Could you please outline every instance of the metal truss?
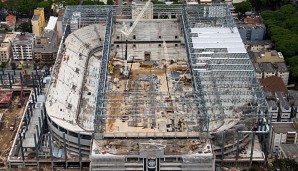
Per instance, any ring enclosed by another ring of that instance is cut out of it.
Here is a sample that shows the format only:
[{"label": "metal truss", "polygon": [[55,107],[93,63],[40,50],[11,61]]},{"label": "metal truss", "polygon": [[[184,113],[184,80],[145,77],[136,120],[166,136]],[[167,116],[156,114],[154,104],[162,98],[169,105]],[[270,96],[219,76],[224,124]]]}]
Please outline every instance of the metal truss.
[{"label": "metal truss", "polygon": [[[173,104],[173,109],[176,112],[169,114],[174,117],[186,115],[190,115],[198,122],[199,128],[194,131],[203,132],[209,132],[210,110],[219,110],[222,115],[225,110],[251,110],[257,115],[267,112],[267,104],[262,90],[256,77],[254,69],[246,53],[228,53],[227,48],[194,48],[193,46],[201,40],[197,33],[191,33],[191,28],[204,27],[225,27],[230,28],[232,32],[235,24],[227,5],[208,6],[198,5],[162,5],[153,5],[153,16],[168,15],[172,15],[181,16],[182,28],[184,35],[189,67],[192,78],[192,83],[193,91],[179,95],[179,91],[171,92],[171,100]],[[105,120],[113,115],[107,115],[110,110],[131,110],[131,115],[137,118],[146,116],[151,119],[151,125],[154,127],[158,110],[168,110],[169,107],[164,105],[166,103],[163,99],[170,95],[154,91],[150,82],[151,90],[145,93],[152,92],[145,97],[137,90],[122,93],[118,92],[113,95],[119,98],[111,99],[112,93],[108,89],[107,82],[108,64],[110,53],[110,46],[113,24],[113,18],[118,17],[128,19],[132,19],[132,6],[126,5],[124,6],[67,6],[63,21],[63,28],[69,25],[74,12],[80,12],[81,25],[83,26],[100,22],[105,22],[107,23],[103,48],[100,71],[94,127],[96,133],[103,133],[105,130]],[[131,106],[114,107],[109,104],[123,104],[123,100],[131,96]],[[139,104],[148,104],[146,107]],[[213,52],[211,53],[201,53],[203,52]],[[185,111],[190,109],[192,111]]]},{"label": "metal truss", "polygon": [[110,8],[107,14],[106,29],[103,47],[100,68],[99,80],[98,85],[98,91],[96,101],[97,99],[96,105],[95,118],[94,125],[95,133],[103,133],[105,129],[105,113],[102,109],[105,105],[105,101],[102,99],[105,99],[106,95],[107,83],[107,78],[108,66],[110,54],[110,49],[112,32],[113,24],[113,13],[112,8]]},{"label": "metal truss", "polygon": [[[200,39],[198,34],[191,33],[191,28],[208,27],[225,27],[230,28],[232,33],[235,25],[228,7],[224,5],[217,6],[207,6],[203,7],[199,6],[188,6],[184,7],[181,16],[186,44],[189,65],[191,69],[191,73],[193,81],[193,86],[199,97],[197,100],[199,105],[200,114],[198,115],[201,120],[200,125],[201,131],[209,132],[208,127],[210,115],[209,111],[217,110],[224,114],[224,110],[252,110],[255,115],[258,115],[267,111],[267,104],[262,90],[256,77],[255,71],[249,58],[246,53],[230,53],[224,48],[212,48],[204,49],[194,48],[194,44],[199,43]],[[201,53],[203,52],[213,52],[211,53]]]}]

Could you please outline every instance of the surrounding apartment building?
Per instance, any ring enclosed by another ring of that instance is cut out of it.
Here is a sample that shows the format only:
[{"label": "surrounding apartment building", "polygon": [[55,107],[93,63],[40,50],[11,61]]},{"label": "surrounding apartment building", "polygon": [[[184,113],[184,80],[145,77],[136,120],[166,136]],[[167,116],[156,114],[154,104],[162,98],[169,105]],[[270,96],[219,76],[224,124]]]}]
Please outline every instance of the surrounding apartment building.
[{"label": "surrounding apartment building", "polygon": [[263,74],[263,78],[267,78],[273,76],[277,75],[276,74],[275,69],[273,67],[272,63],[262,63],[260,66],[261,70],[262,68]]},{"label": "surrounding apartment building", "polygon": [[279,106],[279,118],[277,118],[281,121],[279,122],[290,122],[291,120],[291,107],[287,99],[288,99],[287,94],[286,94],[282,92],[276,92],[275,96],[276,96],[277,103]]},{"label": "surrounding apartment building", "polygon": [[35,38],[34,34],[30,33],[18,33],[15,38],[12,44],[13,59],[16,60],[32,60],[33,58],[33,50],[35,42]]},{"label": "surrounding apartment building", "polygon": [[276,76],[280,77],[283,81],[286,86],[288,84],[289,76],[289,71],[285,63],[286,62],[280,62],[272,63],[268,62],[264,62],[262,63],[254,63],[254,67],[257,75],[257,78],[262,79],[274,76]]},{"label": "surrounding apartment building", "polygon": [[14,29],[15,28],[16,20],[16,16],[12,15],[8,15],[7,17],[6,15],[5,21],[6,19],[6,24],[10,29]]},{"label": "surrounding apartment building", "polygon": [[44,30],[45,30],[45,34],[47,32],[53,31],[56,31],[57,29],[57,23],[58,17],[50,16],[50,18],[47,25]]},{"label": "surrounding apartment building", "polygon": [[58,33],[55,31],[50,31],[44,33],[43,37],[37,38],[36,41],[36,48],[34,48],[34,60],[36,61],[40,61],[49,64],[53,64],[55,61],[57,55],[58,47]]},{"label": "surrounding apartment building", "polygon": [[45,25],[44,8],[38,8],[34,10],[34,14],[31,20],[32,26],[32,32],[37,36],[42,36],[44,31]]},{"label": "surrounding apartment building", "polygon": [[16,34],[12,32],[7,32],[9,33],[6,33],[5,37],[2,43],[1,42],[0,53],[0,61],[3,62],[8,62],[10,60],[12,52],[11,48],[11,44],[13,41],[16,35]]},{"label": "surrounding apartment building", "polygon": [[298,92],[290,92],[289,95],[289,101],[292,105],[292,114],[293,118],[298,118]]},{"label": "surrounding apartment building", "polygon": [[272,49],[272,45],[273,45],[271,41],[266,40],[264,41],[244,41],[245,48],[249,51],[255,52],[266,51],[270,51]]},{"label": "surrounding apartment building", "polygon": [[238,27],[239,32],[241,37],[243,41],[248,41],[246,40],[254,41],[263,40],[265,35],[266,29],[265,25],[261,23],[255,24],[248,24],[242,23],[237,25]]},{"label": "surrounding apartment building", "polygon": [[270,145],[269,143],[270,149],[270,153],[272,153],[274,155],[278,155],[279,147],[282,144],[297,144],[297,137],[298,129],[294,126],[298,124],[296,122],[284,123],[276,122],[278,123],[272,123],[272,129],[270,137]]},{"label": "surrounding apartment building", "polygon": [[285,63],[286,62],[277,62],[272,65],[276,68],[276,76],[277,76],[283,79],[283,82],[286,84],[284,85],[288,85],[289,75],[289,71]]},{"label": "surrounding apartment building", "polygon": [[280,144],[278,154],[278,158],[281,159],[292,159],[296,161],[297,163],[298,161],[298,145],[296,144]]}]

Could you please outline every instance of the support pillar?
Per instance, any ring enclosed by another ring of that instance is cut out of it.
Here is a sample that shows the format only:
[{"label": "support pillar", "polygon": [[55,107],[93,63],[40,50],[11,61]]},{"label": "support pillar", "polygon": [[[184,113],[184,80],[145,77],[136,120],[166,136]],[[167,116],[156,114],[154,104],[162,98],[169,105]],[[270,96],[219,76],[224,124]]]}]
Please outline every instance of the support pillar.
[{"label": "support pillar", "polygon": [[37,160],[39,160],[38,148],[38,144],[35,132],[34,134],[34,141],[35,145],[36,155]]},{"label": "support pillar", "polygon": [[53,169],[53,161],[52,148],[52,142],[51,133],[48,133],[49,140],[48,138],[49,142],[50,150],[51,164],[51,168]]},{"label": "support pillar", "polygon": [[82,158],[81,147],[81,142],[80,144],[81,139],[81,135],[79,134],[78,133],[78,138],[79,152],[79,157],[80,165],[80,169],[82,169],[82,161],[81,163]]},{"label": "support pillar", "polygon": [[3,86],[3,78],[1,74],[0,77],[1,83]]},{"label": "support pillar", "polygon": [[221,159],[223,162],[224,158],[224,154],[225,140],[226,132],[225,131],[223,132],[222,143],[221,155]]},{"label": "support pillar", "polygon": [[11,89],[12,87],[11,77],[9,73],[8,72],[9,85]]},{"label": "support pillar", "polygon": [[29,107],[31,116],[30,119],[33,115],[33,109],[32,104],[34,107],[34,102],[33,104],[31,103],[30,102]]},{"label": "support pillar", "polygon": [[40,134],[39,131],[40,133],[38,126],[39,125],[36,125],[37,137],[38,140],[40,136]]},{"label": "support pillar", "polygon": [[63,132],[63,142],[64,148],[65,162],[65,169],[67,169],[67,154],[66,145],[65,132]]},{"label": "support pillar", "polygon": [[254,146],[255,132],[253,132],[252,135],[252,144],[251,149],[250,162],[250,167],[252,165],[253,153]]},{"label": "support pillar", "polygon": [[19,141],[20,145],[21,153],[22,159],[24,162],[24,154],[22,142],[22,138],[21,133],[19,133],[19,137],[20,143]]},{"label": "support pillar", "polygon": [[239,145],[240,137],[240,133],[241,132],[237,131],[237,142],[236,155],[236,161],[238,164],[239,150]]}]

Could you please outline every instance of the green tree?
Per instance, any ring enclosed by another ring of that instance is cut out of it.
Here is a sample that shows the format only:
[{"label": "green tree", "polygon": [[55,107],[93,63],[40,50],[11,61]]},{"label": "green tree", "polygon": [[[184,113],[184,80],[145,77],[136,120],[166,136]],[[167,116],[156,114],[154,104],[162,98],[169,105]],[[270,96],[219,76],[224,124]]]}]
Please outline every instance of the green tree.
[{"label": "green tree", "polygon": [[37,4],[37,8],[38,7],[44,8],[46,14],[47,13],[50,11],[52,2],[49,0],[47,1],[42,1]]},{"label": "green tree", "polygon": [[28,22],[22,23],[19,27],[20,31],[23,32],[32,32],[32,26],[30,21]]},{"label": "green tree", "polygon": [[17,68],[16,63],[12,62],[11,64],[10,62],[10,65],[13,71],[14,70]]},{"label": "green tree", "polygon": [[294,79],[295,88],[298,89],[298,56],[294,56],[288,59],[287,60],[287,61],[290,66],[290,68],[289,68],[292,75]]},{"label": "green tree", "polygon": [[0,66],[1,69],[2,67],[2,69],[6,67],[7,63],[6,62],[2,62]]},{"label": "green tree", "polygon": [[295,160],[291,159],[276,159],[278,160],[274,160],[272,164],[273,164],[273,167],[269,170],[273,170],[271,171],[275,170],[280,169],[280,171],[297,171],[298,165],[298,164]]},{"label": "green tree", "polygon": [[107,0],[107,5],[114,5],[114,1],[112,0]]},{"label": "green tree", "polygon": [[17,0],[17,10],[19,13],[26,14],[33,14],[34,9],[37,7],[38,1],[36,0]]},{"label": "green tree", "polygon": [[240,3],[235,3],[234,5],[236,13],[237,12],[239,12],[243,14],[247,11],[248,11],[252,9],[252,6],[250,2],[248,1],[244,1]]}]

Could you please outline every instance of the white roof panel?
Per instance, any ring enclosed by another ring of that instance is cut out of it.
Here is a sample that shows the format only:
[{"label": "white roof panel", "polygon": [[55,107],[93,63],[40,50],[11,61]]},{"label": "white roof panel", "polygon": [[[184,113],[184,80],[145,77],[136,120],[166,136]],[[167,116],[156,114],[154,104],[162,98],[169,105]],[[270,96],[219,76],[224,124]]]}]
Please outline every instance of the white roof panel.
[{"label": "white roof panel", "polygon": [[49,31],[53,30],[54,32],[55,29],[58,18],[59,17],[50,16],[50,18],[46,27],[45,28],[46,31]]}]

